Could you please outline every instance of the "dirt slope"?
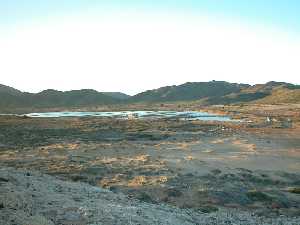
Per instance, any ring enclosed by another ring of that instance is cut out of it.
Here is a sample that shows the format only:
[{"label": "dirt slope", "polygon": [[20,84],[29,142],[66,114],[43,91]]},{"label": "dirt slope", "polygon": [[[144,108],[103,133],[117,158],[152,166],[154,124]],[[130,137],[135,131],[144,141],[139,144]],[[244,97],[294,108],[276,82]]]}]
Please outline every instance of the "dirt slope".
[{"label": "dirt slope", "polygon": [[210,214],[202,214],[196,211],[180,209],[164,205],[158,205],[143,203],[135,200],[129,199],[125,196],[120,194],[115,194],[109,191],[80,183],[73,183],[59,180],[50,176],[41,174],[36,172],[20,171],[9,168],[1,168],[0,173],[0,224],[3,225],[59,225],[71,225],[103,224],[107,225],[144,224],[184,225],[195,224],[216,224],[220,225],[225,224],[287,224],[299,224],[300,218],[288,218],[282,217],[274,219],[267,219],[255,217],[247,213],[223,211]]}]

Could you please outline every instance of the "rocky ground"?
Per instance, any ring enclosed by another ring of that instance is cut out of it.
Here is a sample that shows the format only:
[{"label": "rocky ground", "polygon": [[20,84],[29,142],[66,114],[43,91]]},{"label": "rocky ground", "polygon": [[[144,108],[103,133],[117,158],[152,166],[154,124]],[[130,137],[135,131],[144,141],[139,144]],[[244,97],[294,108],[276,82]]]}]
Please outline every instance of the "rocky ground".
[{"label": "rocky ground", "polygon": [[11,168],[1,168],[0,173],[0,188],[1,192],[0,199],[0,224],[5,225],[76,225],[99,224],[97,225],[134,224],[143,224],[148,225],[160,224],[165,225],[214,224],[219,225],[240,224],[259,225],[270,224],[299,225],[300,219],[282,216],[275,218],[258,217],[249,213],[236,210],[221,209],[220,211],[208,214],[196,210],[188,209],[180,209],[163,204],[154,204],[146,203],[129,198],[122,194],[116,194],[107,190],[82,183],[78,183],[62,181],[49,176],[36,172],[15,170]]},{"label": "rocky ground", "polygon": [[[51,224],[51,220],[56,224],[77,224],[67,220],[63,223],[64,214],[78,218],[79,224],[281,224],[299,224],[300,210],[300,132],[298,108],[278,106],[237,106],[231,107],[215,106],[204,110],[227,114],[245,121],[241,123],[231,123],[188,121],[175,119],[137,120],[122,120],[94,118],[32,118],[9,116],[0,116],[0,161],[1,171],[0,182],[2,205],[0,212],[4,212],[3,224],[23,224],[8,220],[10,214],[18,221],[37,217]],[[92,217],[80,217],[86,213],[79,207],[86,207],[93,213]],[[17,199],[27,199],[22,202],[5,203],[7,197]],[[52,177],[34,172],[30,172],[28,177],[24,171],[39,171]],[[38,182],[37,186],[46,189],[32,188],[31,182]],[[107,212],[103,204],[112,205]],[[101,197],[108,198],[106,202],[100,202]],[[47,193],[46,186],[55,190]],[[86,189],[90,190],[91,195],[82,192]],[[141,208],[142,214],[136,213],[137,208]],[[17,206],[3,206],[6,204],[17,204]],[[99,193],[100,198],[92,202]],[[47,210],[51,208],[53,212],[49,214]],[[266,121],[268,116],[273,121]],[[15,207],[18,212],[12,213]],[[61,187],[57,189],[58,182]],[[134,205],[135,209],[128,206]]]}]

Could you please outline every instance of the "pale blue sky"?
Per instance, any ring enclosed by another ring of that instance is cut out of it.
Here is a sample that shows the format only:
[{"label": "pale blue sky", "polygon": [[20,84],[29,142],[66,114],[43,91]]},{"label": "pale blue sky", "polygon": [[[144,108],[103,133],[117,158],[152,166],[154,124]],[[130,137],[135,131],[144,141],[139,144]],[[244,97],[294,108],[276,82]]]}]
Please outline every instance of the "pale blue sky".
[{"label": "pale blue sky", "polygon": [[244,20],[248,22],[275,26],[294,31],[300,31],[300,0],[150,0],[111,0],[107,1],[103,0],[0,0],[0,22],[6,24],[12,24],[27,21],[41,20],[46,17],[53,17],[79,11],[83,11],[91,8],[95,9],[99,8],[99,10],[104,7],[107,9],[112,9],[116,8],[125,10],[134,8],[154,11],[159,10],[164,10],[168,14],[167,10],[176,10],[188,12],[211,14],[217,17],[228,17],[234,19]]},{"label": "pale blue sky", "polygon": [[131,94],[163,86],[198,81],[221,80],[244,83],[263,83],[272,80],[300,83],[300,0],[294,0],[151,0],[97,0],[0,0],[0,83],[18,88],[24,91],[36,92],[50,88],[62,90],[92,88],[101,91],[120,91]]}]

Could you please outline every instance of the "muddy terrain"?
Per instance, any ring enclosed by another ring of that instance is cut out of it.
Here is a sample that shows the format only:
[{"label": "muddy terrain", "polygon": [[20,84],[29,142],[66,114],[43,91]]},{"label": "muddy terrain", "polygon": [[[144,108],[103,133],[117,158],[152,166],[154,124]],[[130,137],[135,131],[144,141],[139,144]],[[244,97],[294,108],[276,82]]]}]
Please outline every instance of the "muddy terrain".
[{"label": "muddy terrain", "polygon": [[116,193],[121,193],[131,199],[153,204],[163,203],[168,205],[203,213],[213,213],[226,209],[252,212],[257,216],[276,218],[282,215],[289,217],[300,217],[300,107],[266,106],[241,106],[229,107],[220,106],[201,109],[229,115],[243,121],[239,122],[221,122],[185,121],[174,118],[164,119],[118,119],[85,117],[79,118],[34,118],[11,116],[0,116],[0,166],[39,171],[67,181],[82,182],[109,190]]}]

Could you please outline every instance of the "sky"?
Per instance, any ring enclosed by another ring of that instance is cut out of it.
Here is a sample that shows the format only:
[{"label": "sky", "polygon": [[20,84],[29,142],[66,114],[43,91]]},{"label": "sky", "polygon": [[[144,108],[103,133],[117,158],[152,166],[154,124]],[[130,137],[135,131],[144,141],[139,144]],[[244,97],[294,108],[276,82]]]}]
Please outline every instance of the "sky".
[{"label": "sky", "polygon": [[192,82],[218,80],[241,83],[264,83],[270,81],[282,81],[300,84],[300,0],[191,0],[124,0],[120,1],[114,0],[0,0],[0,83],[14,87],[23,91],[38,92],[47,89],[67,90],[88,88],[100,91],[121,91],[131,95],[147,90],[164,86]]}]

